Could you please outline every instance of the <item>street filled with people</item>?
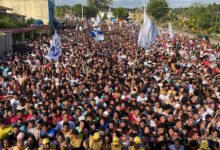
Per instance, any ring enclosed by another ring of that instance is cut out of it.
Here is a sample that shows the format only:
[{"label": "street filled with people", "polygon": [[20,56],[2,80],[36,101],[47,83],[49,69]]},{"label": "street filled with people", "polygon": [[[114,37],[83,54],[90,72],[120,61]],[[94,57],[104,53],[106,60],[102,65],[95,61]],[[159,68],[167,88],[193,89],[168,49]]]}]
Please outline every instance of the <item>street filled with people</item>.
[{"label": "street filled with people", "polygon": [[0,62],[0,149],[7,150],[115,150],[220,150],[220,45],[211,43],[202,39],[192,38],[176,33],[172,39],[166,31],[161,31],[155,42],[148,49],[139,48],[137,42],[140,25],[136,23],[111,24],[111,30],[106,23],[102,22],[100,29],[105,33],[104,41],[97,42],[91,37],[90,33],[93,29],[89,22],[85,25],[85,21],[69,21],[66,26],[57,30],[61,40],[61,56],[57,62],[46,58],[52,38],[46,36],[33,40],[27,40],[23,42],[14,42],[13,47],[13,52],[5,57]]}]

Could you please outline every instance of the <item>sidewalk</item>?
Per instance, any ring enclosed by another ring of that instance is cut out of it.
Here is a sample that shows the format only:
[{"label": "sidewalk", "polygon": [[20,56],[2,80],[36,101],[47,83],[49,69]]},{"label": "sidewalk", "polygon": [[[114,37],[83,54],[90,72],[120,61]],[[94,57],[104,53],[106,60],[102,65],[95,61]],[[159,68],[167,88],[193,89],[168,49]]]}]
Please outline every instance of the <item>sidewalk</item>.
[{"label": "sidewalk", "polygon": [[[185,35],[188,35],[188,37],[193,38],[197,36],[197,34],[194,34],[182,31],[174,29],[172,30],[176,33],[177,33]],[[215,44],[220,43],[220,41],[210,38],[209,37],[210,42]],[[167,30],[167,28],[159,27],[157,27],[161,30]]]}]

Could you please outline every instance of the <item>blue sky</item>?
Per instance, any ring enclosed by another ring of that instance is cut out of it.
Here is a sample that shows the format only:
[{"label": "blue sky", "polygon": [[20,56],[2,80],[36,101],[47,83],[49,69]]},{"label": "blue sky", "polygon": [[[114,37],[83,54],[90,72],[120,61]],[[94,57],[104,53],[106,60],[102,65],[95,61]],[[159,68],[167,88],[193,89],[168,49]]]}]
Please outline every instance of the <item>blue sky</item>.
[{"label": "blue sky", "polygon": [[[205,4],[214,3],[214,2],[220,4],[220,0],[168,0],[169,6],[173,8],[184,7],[190,6],[191,4],[196,3],[201,3]],[[129,8],[142,7],[143,5],[143,0],[113,0],[113,7],[125,7]],[[63,5],[65,4],[70,5],[74,5],[83,2],[85,5],[87,0],[54,0],[56,1],[56,5]]]}]

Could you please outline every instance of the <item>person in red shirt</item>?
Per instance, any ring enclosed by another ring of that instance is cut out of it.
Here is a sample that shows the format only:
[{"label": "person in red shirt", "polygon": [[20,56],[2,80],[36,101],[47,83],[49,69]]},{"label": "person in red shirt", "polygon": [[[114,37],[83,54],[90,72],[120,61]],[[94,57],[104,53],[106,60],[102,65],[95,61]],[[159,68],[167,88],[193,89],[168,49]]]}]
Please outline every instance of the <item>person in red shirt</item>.
[{"label": "person in red shirt", "polygon": [[139,124],[140,120],[140,110],[138,108],[134,108],[130,116],[130,121],[134,124]]},{"label": "person in red shirt", "polygon": [[23,112],[19,110],[17,110],[16,116],[6,118],[6,122],[9,124],[13,124],[17,122],[19,118],[20,119],[21,117],[21,120],[22,118],[25,123],[27,119],[27,117],[21,113]]}]

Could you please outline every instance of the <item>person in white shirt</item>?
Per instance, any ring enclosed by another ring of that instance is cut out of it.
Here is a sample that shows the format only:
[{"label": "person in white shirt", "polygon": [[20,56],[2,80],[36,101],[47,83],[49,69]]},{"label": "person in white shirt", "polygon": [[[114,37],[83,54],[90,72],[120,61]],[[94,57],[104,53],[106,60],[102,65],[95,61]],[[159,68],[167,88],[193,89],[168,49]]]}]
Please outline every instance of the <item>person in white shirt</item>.
[{"label": "person in white shirt", "polygon": [[69,126],[71,129],[75,129],[75,123],[73,121],[69,121],[69,118],[68,114],[63,114],[62,121],[60,121],[57,125],[55,129],[57,131],[59,131],[63,129],[63,124],[64,122],[68,122]]},{"label": "person in white shirt", "polygon": [[19,104],[19,100],[18,95],[17,93],[14,93],[13,97],[10,101],[11,106],[15,109],[16,109]]},{"label": "person in white shirt", "polygon": [[161,101],[165,101],[169,100],[169,93],[168,95],[167,90],[162,90],[162,92],[159,96],[159,98]]},{"label": "person in white shirt", "polygon": [[144,92],[141,92],[139,96],[137,98],[137,102],[139,102],[143,103],[147,101],[148,100],[147,96],[145,96]]}]

